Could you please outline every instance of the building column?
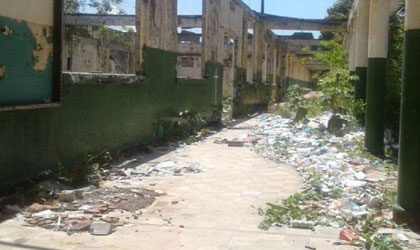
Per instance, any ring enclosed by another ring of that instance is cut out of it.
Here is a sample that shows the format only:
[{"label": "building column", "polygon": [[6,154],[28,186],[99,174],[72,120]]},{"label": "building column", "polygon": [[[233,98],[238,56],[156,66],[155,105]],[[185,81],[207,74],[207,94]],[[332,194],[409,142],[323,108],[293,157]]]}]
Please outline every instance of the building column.
[{"label": "building column", "polygon": [[355,39],[356,35],[354,34],[352,34],[351,40],[349,46],[349,67],[350,75],[354,75],[356,74],[355,55],[355,44],[356,40]]},{"label": "building column", "polygon": [[370,0],[359,0],[357,7],[357,20],[356,27],[357,25],[356,40],[355,70],[358,79],[355,83],[355,96],[356,100],[366,101],[366,82],[367,76],[368,56],[368,48],[369,26],[369,18]]},{"label": "building column", "polygon": [[420,72],[418,68],[420,64],[420,1],[416,0],[406,0],[404,60],[402,96],[402,103],[400,127],[399,173],[398,182],[398,191],[397,204],[394,209],[394,218],[397,223],[406,223],[415,228],[420,228],[420,141]]},{"label": "building column", "polygon": [[271,61],[273,62],[272,67],[273,76],[272,77],[272,92],[271,101],[274,103],[276,103],[277,99],[277,95],[278,91],[277,92],[278,87],[276,82],[277,80],[277,52],[277,48],[273,48],[272,51],[273,60]]},{"label": "building column", "polygon": [[[349,63],[349,67],[350,75],[352,76],[356,74],[356,54],[357,30],[357,26],[354,22],[351,29],[350,37],[348,41],[348,49]],[[356,82],[352,81],[353,84],[356,84],[354,83]]]},{"label": "building column", "polygon": [[368,58],[368,68],[367,81],[366,104],[365,133],[365,146],[369,152],[378,155],[383,155],[384,151],[384,124],[385,102],[386,67],[387,63],[389,27],[390,3],[391,0],[370,0],[370,7],[369,43]]},{"label": "building column", "polygon": [[263,24],[260,22],[256,22],[254,32],[254,46],[253,51],[254,61],[253,66],[254,64],[254,81],[259,83],[263,82],[263,66],[262,68],[263,60],[264,46],[263,46],[265,39],[265,30]]},{"label": "building column", "polygon": [[[241,64],[241,68],[246,69],[248,68],[248,45],[249,41],[248,40],[248,32],[249,22],[246,16],[244,16],[243,25],[242,38],[242,53]],[[245,78],[246,80],[246,77]]]},{"label": "building column", "polygon": [[136,0],[136,28],[137,32],[136,47],[136,74],[141,75],[139,74],[144,74],[144,72],[142,72],[143,67],[142,67],[144,59],[143,56],[143,49],[145,45],[146,47],[147,41],[147,35],[146,16],[148,15],[145,15],[147,8],[147,4],[145,1],[141,0]]}]

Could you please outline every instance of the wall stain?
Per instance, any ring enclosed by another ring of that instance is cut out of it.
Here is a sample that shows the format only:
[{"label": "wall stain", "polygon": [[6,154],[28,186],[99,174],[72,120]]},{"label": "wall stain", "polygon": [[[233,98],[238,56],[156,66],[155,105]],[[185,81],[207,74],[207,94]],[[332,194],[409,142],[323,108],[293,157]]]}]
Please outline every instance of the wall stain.
[{"label": "wall stain", "polygon": [[49,61],[52,57],[53,51],[53,45],[51,41],[49,41],[52,34],[50,27],[34,24],[28,23],[28,26],[32,33],[34,37],[36,43],[36,47],[33,51],[33,56],[35,60],[35,64],[33,68],[37,72],[46,70]]},{"label": "wall stain", "polygon": [[0,66],[0,81],[4,80],[5,78],[6,80],[6,70],[5,66]]}]

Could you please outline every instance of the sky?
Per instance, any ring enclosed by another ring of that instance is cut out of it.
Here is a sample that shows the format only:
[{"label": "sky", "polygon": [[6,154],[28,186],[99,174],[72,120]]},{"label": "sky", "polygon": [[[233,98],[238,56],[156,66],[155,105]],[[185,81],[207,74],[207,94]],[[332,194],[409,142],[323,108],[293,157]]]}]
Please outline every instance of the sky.
[{"label": "sky", "polygon": [[[301,18],[323,19],[327,14],[327,9],[333,5],[337,0],[265,0],[265,12],[268,14]],[[178,12],[180,15],[184,14],[199,15],[202,11],[202,0],[178,0]],[[126,14],[134,14],[135,10],[135,0],[123,0],[119,7],[124,10]],[[254,10],[259,11],[261,10],[261,0],[243,0],[246,4]],[[296,31],[276,31],[274,33],[288,35],[293,33]],[[319,36],[319,32],[314,32],[315,36]]]}]

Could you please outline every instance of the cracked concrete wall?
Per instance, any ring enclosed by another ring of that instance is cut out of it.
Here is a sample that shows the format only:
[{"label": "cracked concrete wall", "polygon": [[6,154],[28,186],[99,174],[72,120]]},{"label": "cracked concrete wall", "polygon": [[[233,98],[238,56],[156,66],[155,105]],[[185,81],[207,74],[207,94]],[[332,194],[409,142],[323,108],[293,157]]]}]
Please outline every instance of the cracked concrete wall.
[{"label": "cracked concrete wall", "polygon": [[88,37],[78,37],[77,41],[65,41],[63,45],[63,66],[62,64],[63,71],[100,73],[129,74],[135,74],[135,65],[134,61],[135,57],[133,48],[119,43],[109,43],[101,41],[100,40]]},{"label": "cracked concrete wall", "polygon": [[179,53],[177,59],[177,78],[183,78],[200,79],[202,74],[202,62],[201,57],[202,43],[179,43]]},{"label": "cracked concrete wall", "polygon": [[62,43],[62,59],[63,57],[62,68],[63,71],[81,72],[102,73],[127,74],[134,74],[136,71],[136,61],[135,48],[136,34],[131,32],[124,32],[113,30],[106,30],[106,32],[99,32],[101,28],[92,26],[86,27],[71,26],[65,28],[65,36]]},{"label": "cracked concrete wall", "polygon": [[177,0],[136,0],[136,23],[138,38],[137,43],[138,53],[138,65],[143,65],[143,56],[142,50],[145,46],[168,51],[176,52],[178,48],[177,21]]},{"label": "cracked concrete wall", "polygon": [[209,61],[223,64],[224,33],[222,22],[222,0],[203,0],[203,41],[204,45],[202,54],[204,63],[205,62]]}]

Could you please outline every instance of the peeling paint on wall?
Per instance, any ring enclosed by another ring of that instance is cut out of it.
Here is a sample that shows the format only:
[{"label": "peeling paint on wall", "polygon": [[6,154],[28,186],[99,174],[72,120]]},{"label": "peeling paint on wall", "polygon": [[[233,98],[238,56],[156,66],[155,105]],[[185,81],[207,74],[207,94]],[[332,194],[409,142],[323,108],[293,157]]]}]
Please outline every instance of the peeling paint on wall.
[{"label": "peeling paint on wall", "polygon": [[0,66],[0,81],[4,80],[5,78],[6,80],[6,70],[5,66]]},{"label": "peeling paint on wall", "polygon": [[12,30],[7,26],[5,26],[1,28],[1,32],[3,36],[9,36],[13,34],[13,30]]},{"label": "peeling paint on wall", "polygon": [[28,23],[28,27],[29,27],[33,35],[36,42],[36,48],[33,52],[33,56],[35,60],[35,64],[33,68],[37,72],[46,70],[49,61],[52,57],[53,49],[53,45],[51,41],[49,41],[52,34],[51,28],[50,27],[33,24]]}]

